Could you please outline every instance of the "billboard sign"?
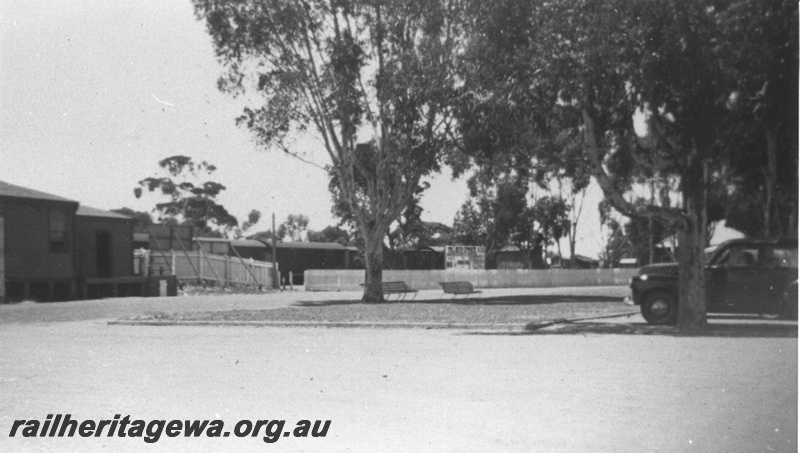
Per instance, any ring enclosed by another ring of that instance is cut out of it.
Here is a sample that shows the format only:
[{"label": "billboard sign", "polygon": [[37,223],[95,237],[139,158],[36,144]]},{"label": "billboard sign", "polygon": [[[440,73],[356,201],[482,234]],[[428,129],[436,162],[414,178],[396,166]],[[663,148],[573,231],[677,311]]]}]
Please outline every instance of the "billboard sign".
[{"label": "billboard sign", "polygon": [[445,247],[445,261],[447,270],[456,270],[485,269],[485,247],[481,246],[470,246],[453,245]]}]

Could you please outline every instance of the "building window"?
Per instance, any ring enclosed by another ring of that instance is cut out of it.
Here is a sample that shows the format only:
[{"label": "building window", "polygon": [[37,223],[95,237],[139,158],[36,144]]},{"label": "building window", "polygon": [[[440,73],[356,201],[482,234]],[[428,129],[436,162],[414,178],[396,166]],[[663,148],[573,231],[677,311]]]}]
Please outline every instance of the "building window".
[{"label": "building window", "polygon": [[49,215],[49,231],[50,251],[55,252],[67,252],[67,228],[65,211],[59,210],[50,210]]}]

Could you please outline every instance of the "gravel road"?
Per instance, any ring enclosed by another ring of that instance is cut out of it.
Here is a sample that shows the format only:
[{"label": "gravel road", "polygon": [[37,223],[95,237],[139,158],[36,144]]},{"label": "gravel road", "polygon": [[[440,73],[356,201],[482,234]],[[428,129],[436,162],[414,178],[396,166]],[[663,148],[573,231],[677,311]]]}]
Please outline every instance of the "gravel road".
[{"label": "gravel road", "polygon": [[[404,329],[361,329],[116,326],[106,321],[149,311],[188,312],[262,309],[297,310],[335,306],[329,301],[357,300],[357,294],[297,292],[254,296],[87,301],[58,304],[19,304],[0,308],[0,451],[115,451],[192,452],[201,451],[462,452],[466,451],[551,452],[797,452],[797,323],[730,317],[712,318],[712,324],[730,326],[738,335],[687,337],[618,334],[642,327],[640,319],[615,320],[559,335],[536,335],[524,332]],[[286,419],[289,426],[302,419],[332,420],[325,438],[281,437],[277,443],[265,444],[260,437],[191,438],[163,436],[157,443],[144,443],[141,438],[100,437],[48,438],[7,437],[14,419],[45,419],[46,415],[61,413],[80,419],[110,419],[119,414],[145,420],[196,419],[223,420],[228,428],[239,420]],[[597,302],[569,302],[618,305],[601,299],[613,296],[596,289]],[[524,297],[556,297],[558,292],[529,291]],[[566,296],[591,296],[591,289],[579,289]],[[440,296],[433,292],[420,295],[432,302]],[[481,296],[510,297],[520,291]]]}]

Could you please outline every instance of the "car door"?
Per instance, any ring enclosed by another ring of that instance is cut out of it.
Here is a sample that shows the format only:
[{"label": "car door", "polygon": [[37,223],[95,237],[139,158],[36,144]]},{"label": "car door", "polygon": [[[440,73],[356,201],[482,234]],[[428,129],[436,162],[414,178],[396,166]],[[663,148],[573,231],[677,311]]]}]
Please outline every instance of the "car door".
[{"label": "car door", "polygon": [[711,258],[705,272],[706,276],[706,300],[708,312],[730,312],[735,311],[734,306],[727,301],[727,293],[726,289],[727,283],[727,272],[729,253],[729,249],[725,248],[714,254]]},{"label": "car door", "polygon": [[756,245],[735,244],[730,247],[729,254],[725,269],[724,282],[724,295],[725,305],[735,312],[759,312],[759,308],[764,302],[764,282],[759,280],[761,273],[759,266],[760,256],[760,248]]},{"label": "car door", "polygon": [[[789,283],[797,278],[797,269],[798,253],[797,248],[790,246],[775,245],[765,247],[762,262],[763,266],[759,278],[763,286],[763,293],[762,297],[764,305],[763,308],[765,313],[774,313],[778,312],[783,293]],[[757,309],[761,307],[752,307],[752,309]]]}]

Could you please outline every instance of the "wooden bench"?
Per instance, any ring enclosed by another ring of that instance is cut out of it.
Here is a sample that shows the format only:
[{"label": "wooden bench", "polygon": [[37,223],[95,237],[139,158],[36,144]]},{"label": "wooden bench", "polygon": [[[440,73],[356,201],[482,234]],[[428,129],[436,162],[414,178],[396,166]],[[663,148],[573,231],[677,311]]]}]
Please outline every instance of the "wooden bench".
[{"label": "wooden bench", "polygon": [[[406,295],[411,293],[415,295],[411,299],[413,300],[416,296],[418,290],[410,288],[404,281],[391,281],[387,282],[381,282],[382,289],[382,293],[386,296],[386,295],[397,294],[399,300],[405,299]],[[365,286],[365,284],[361,284],[360,286]]]},{"label": "wooden bench", "polygon": [[465,295],[481,293],[481,291],[474,289],[472,283],[465,281],[458,281],[456,282],[438,282],[442,287],[444,294],[453,294],[453,298],[459,295]]}]

